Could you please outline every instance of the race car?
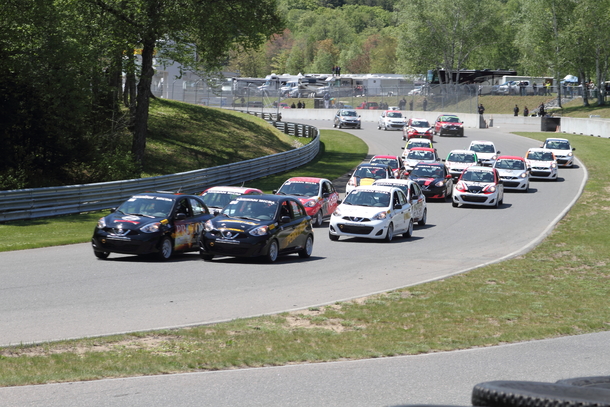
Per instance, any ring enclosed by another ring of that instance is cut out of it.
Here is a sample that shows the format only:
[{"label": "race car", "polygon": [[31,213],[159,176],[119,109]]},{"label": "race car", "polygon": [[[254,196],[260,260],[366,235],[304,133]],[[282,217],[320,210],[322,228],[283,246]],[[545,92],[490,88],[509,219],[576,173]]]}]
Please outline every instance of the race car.
[{"label": "race car", "polygon": [[294,177],[285,181],[279,189],[273,192],[278,195],[291,195],[296,197],[303,205],[308,215],[312,218],[314,226],[321,226],[324,220],[329,218],[336,208],[339,200],[339,195],[331,181],[323,178],[307,177]]}]

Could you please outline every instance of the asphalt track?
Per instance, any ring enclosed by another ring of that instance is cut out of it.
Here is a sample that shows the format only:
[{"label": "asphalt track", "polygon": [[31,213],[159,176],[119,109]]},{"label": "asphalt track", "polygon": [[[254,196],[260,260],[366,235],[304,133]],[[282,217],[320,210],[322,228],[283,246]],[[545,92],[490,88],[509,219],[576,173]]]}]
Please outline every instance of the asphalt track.
[{"label": "asphalt track", "polygon": [[[223,405],[366,406],[422,403],[435,404],[469,404],[470,390],[475,383],[488,380],[522,380],[553,381],[567,377],[609,374],[609,333],[596,334],[480,349],[417,356],[260,369],[109,380],[0,389],[0,405],[21,406],[90,406]],[[354,269],[352,278],[365,281],[369,289],[372,281],[389,289],[437,278],[524,252],[545,236],[579,195],[586,173],[581,164],[576,169],[567,170],[560,183],[537,183],[532,194],[507,194],[506,205],[498,211],[519,211],[499,220],[495,210],[453,208],[446,210],[451,204],[436,205],[438,218],[429,228],[422,230],[419,242],[433,243],[437,238],[451,246],[461,237],[458,229],[448,234],[447,228],[469,225],[470,229],[479,226],[510,234],[504,230],[507,218],[519,228],[526,226],[536,233],[522,233],[525,237],[496,238],[493,245],[482,244],[492,235],[473,236],[469,243],[472,250],[468,255],[442,259],[431,267],[429,258],[408,265],[418,265],[421,271],[408,276],[392,270],[400,267],[384,267],[385,277],[366,279],[362,270]],[[65,262],[75,252],[65,248],[57,248],[64,260],[44,261],[51,251],[40,250],[28,251],[24,259],[26,280],[19,286],[2,284],[3,293],[45,285],[44,281],[35,282],[46,270],[54,271],[55,262],[70,270],[81,266],[82,258]],[[21,331],[22,341],[39,341],[40,332],[47,332],[49,326],[63,325],[66,321],[62,313],[58,316],[51,311],[59,309],[46,295],[17,301],[22,308],[36,315],[25,303],[37,303],[37,312],[42,312],[46,301],[51,302],[47,323]],[[535,147],[535,142],[516,139],[503,130],[481,133],[489,130],[472,130],[470,139],[498,137],[506,147],[501,147],[502,153],[523,155],[523,144]],[[380,137],[399,137],[395,132],[390,136],[364,130],[363,137],[369,145],[371,153],[388,153],[388,140]],[[378,243],[339,241],[337,246],[358,246],[350,251],[373,245],[378,255],[400,263],[400,256],[384,250],[384,246]],[[11,308],[1,299],[2,314],[0,334],[3,343],[7,340],[7,318],[18,306]],[[533,197],[544,198],[545,213],[537,212],[530,218],[524,212],[532,202],[522,201]],[[129,274],[134,261],[122,259],[114,265],[121,272]],[[129,320],[129,311],[121,307],[129,304],[120,303],[108,308],[104,312],[121,312]],[[332,261],[345,267],[355,267],[361,262],[338,258]],[[51,336],[77,336],[81,334],[51,329]],[[443,156],[443,148],[457,149],[443,139],[436,145]],[[2,264],[13,261],[12,267],[19,267],[19,262],[10,256],[0,256]],[[42,289],[33,288],[32,294],[37,295],[55,287],[47,285]],[[306,301],[291,298],[294,307],[306,307]],[[96,273],[83,277],[83,282],[96,283]],[[231,269],[244,266],[244,262],[227,262]],[[284,260],[283,265],[296,266],[296,261]],[[35,256],[39,256],[39,267],[32,267]],[[74,274],[60,274],[68,281]],[[153,290],[144,300],[160,293]],[[434,224],[443,225],[443,230],[435,230]],[[84,250],[83,245],[74,245],[75,250]],[[191,257],[177,262],[191,263]],[[503,246],[501,250],[493,249],[492,245]],[[3,282],[8,274],[1,272]],[[385,278],[395,273],[397,278]]]}]

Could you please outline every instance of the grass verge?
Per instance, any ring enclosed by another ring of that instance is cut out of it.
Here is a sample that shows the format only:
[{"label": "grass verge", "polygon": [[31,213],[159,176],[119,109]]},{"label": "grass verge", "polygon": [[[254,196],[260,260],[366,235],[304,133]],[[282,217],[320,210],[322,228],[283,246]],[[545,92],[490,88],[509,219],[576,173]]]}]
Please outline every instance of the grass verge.
[{"label": "grass verge", "polygon": [[[610,330],[610,307],[606,304],[610,291],[610,254],[607,249],[610,243],[610,168],[606,165],[610,147],[608,139],[567,135],[590,172],[590,179],[581,198],[548,238],[530,253],[508,261],[488,266],[446,279],[361,299],[295,312],[191,328],[49,343],[40,345],[0,348],[0,386],[7,386],[116,377],[279,365],[294,363],[404,355],[496,345],[506,343]],[[547,133],[519,133],[527,137],[543,140]]]}]

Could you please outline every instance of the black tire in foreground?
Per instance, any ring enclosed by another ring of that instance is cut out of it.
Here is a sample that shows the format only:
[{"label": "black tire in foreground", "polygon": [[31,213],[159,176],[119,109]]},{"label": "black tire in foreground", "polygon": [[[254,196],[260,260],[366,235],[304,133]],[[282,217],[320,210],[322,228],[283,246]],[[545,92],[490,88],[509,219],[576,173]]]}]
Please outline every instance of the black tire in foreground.
[{"label": "black tire in foreground", "polygon": [[581,387],[542,382],[516,381],[493,381],[477,384],[472,390],[472,406],[506,407],[610,407],[610,390],[592,387]]},{"label": "black tire in foreground", "polygon": [[561,380],[557,381],[556,384],[590,388],[590,387],[610,389],[610,376],[593,376],[591,377],[580,377]]}]

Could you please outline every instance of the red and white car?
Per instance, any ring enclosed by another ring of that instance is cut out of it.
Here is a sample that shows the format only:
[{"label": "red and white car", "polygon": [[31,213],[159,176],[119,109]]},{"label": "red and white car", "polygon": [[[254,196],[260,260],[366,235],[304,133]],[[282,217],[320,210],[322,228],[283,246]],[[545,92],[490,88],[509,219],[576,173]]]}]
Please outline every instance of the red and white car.
[{"label": "red and white car", "polygon": [[387,164],[392,168],[395,178],[398,179],[406,178],[403,159],[399,156],[387,155],[376,155],[368,162],[373,163]]},{"label": "red and white car", "polygon": [[480,166],[470,166],[464,170],[457,183],[452,194],[452,206],[457,207],[462,204],[471,205],[491,206],[497,208],[503,203],[504,193],[504,186],[499,174],[495,168]]},{"label": "red and white car", "polygon": [[307,177],[294,177],[285,181],[279,189],[273,192],[278,195],[288,195],[295,196],[301,203],[304,207],[308,215],[312,218],[313,226],[321,226],[324,220],[329,218],[335,210],[338,204],[339,199],[339,195],[331,181],[323,178]]},{"label": "red and white car", "polygon": [[449,135],[464,136],[464,131],[463,122],[456,115],[450,114],[444,114],[438,116],[435,122],[434,129],[434,133],[440,136]]},{"label": "red and white car", "polygon": [[426,138],[433,142],[433,128],[428,121],[429,120],[418,118],[410,118],[405,125],[403,129],[403,140],[409,140],[413,138]]},{"label": "red and white car", "polygon": [[255,194],[256,195],[263,194],[262,190],[255,188],[228,186],[215,186],[207,189],[200,194],[204,202],[208,206],[210,213],[214,214],[219,212],[230,202],[238,196]]},{"label": "red and white car", "polygon": [[405,160],[405,168],[407,172],[410,172],[417,164],[421,162],[426,163],[430,163],[441,162],[441,160],[437,153],[436,149],[432,148],[418,147],[410,149],[408,154]]},{"label": "red and white car", "polygon": [[530,179],[547,179],[557,181],[558,175],[558,166],[555,155],[552,150],[540,148],[530,148],[525,155],[525,160],[530,171]]}]

